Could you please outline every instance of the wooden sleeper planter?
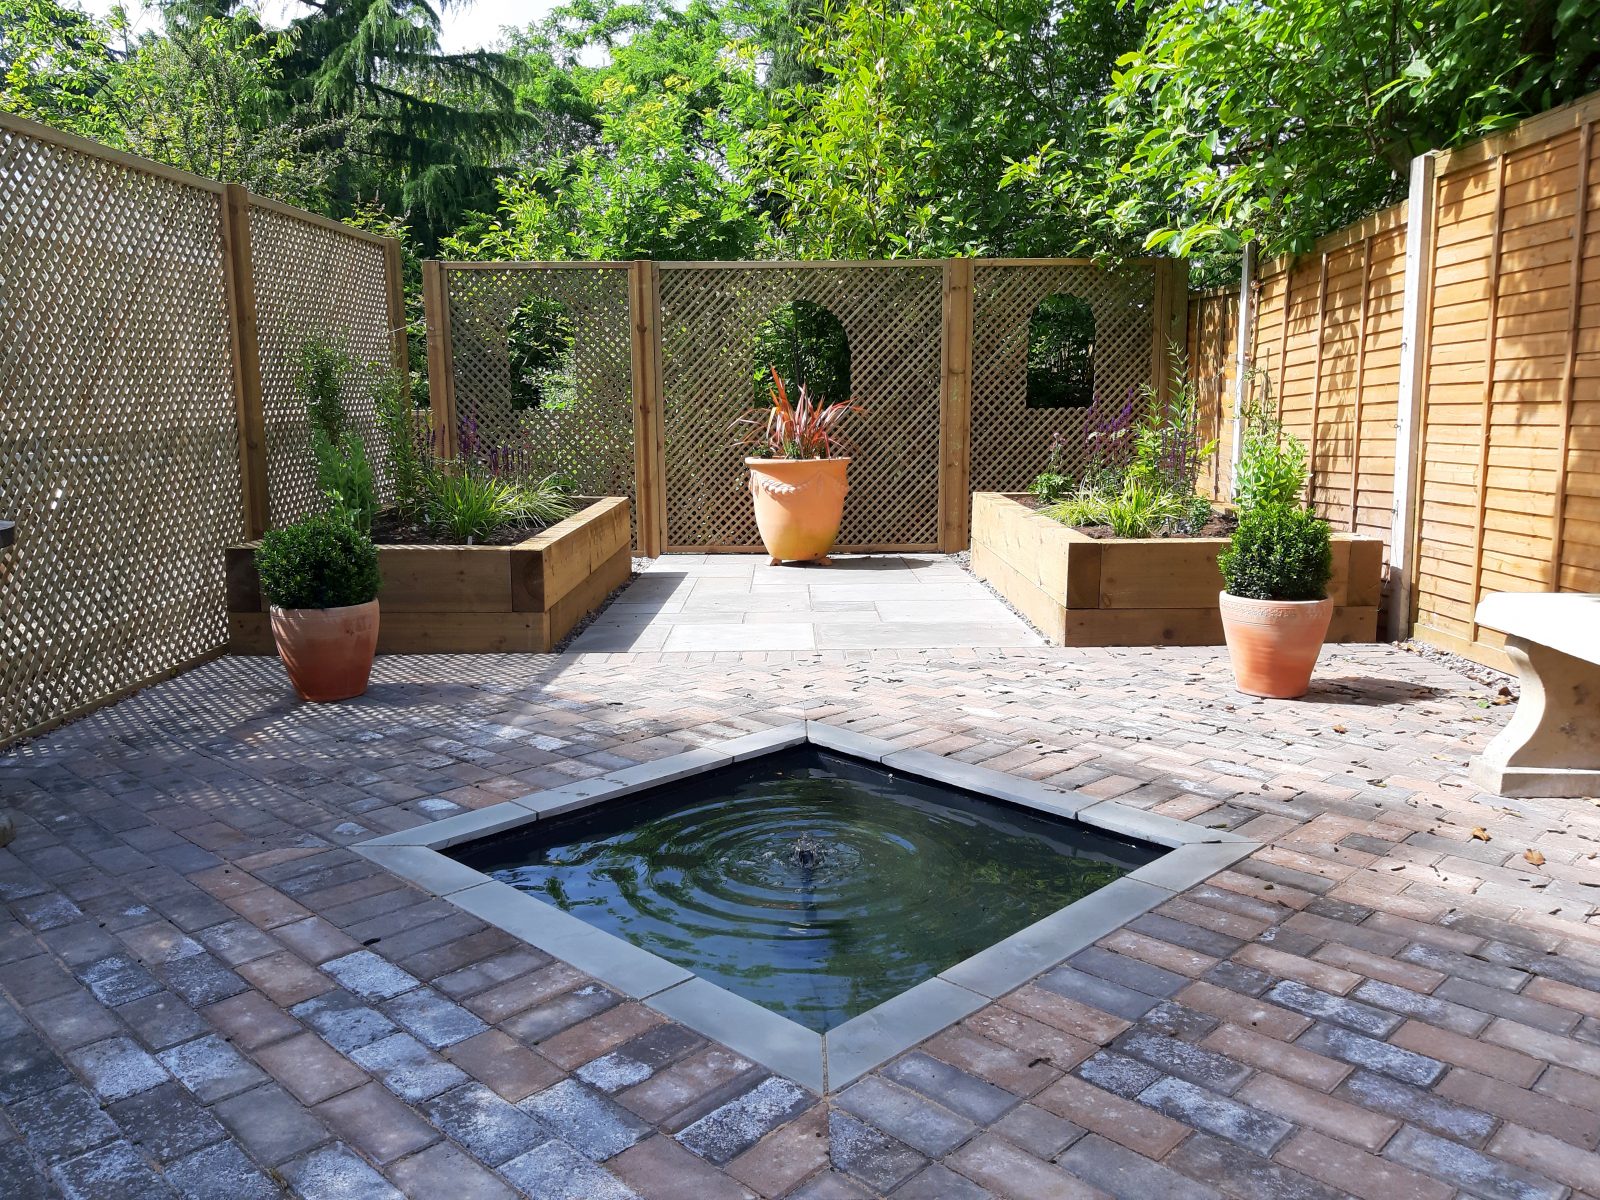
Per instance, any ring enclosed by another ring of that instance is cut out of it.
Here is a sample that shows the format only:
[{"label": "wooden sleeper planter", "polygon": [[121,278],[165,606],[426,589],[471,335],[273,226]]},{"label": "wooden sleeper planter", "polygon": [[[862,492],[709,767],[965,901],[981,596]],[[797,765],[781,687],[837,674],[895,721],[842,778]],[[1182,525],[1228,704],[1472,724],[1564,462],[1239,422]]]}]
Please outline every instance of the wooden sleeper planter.
[{"label": "wooden sleeper planter", "polygon": [[[1228,538],[1095,539],[1038,513],[1026,501],[1029,497],[997,493],[973,494],[971,567],[1054,643],[1074,646],[1223,645],[1218,596],[1224,587],[1216,560],[1228,543]],[[1375,642],[1381,589],[1382,542],[1374,537],[1336,533],[1333,537],[1334,574],[1328,589],[1334,606],[1328,642]]]},{"label": "wooden sleeper planter", "polygon": [[[378,653],[547,652],[631,574],[631,537],[628,499],[614,497],[590,500],[577,513],[523,542],[506,546],[378,546],[381,592]],[[267,606],[261,595],[250,542],[226,550],[227,596],[231,654],[275,654]]]}]

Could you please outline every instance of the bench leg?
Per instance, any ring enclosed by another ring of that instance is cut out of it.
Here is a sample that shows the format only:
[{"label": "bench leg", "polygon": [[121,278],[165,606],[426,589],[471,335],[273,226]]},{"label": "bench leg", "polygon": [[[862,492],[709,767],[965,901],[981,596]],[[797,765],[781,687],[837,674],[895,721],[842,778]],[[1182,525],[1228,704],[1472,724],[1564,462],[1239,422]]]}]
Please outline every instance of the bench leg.
[{"label": "bench leg", "polygon": [[1470,778],[1485,791],[1508,797],[1600,798],[1600,666],[1512,635],[1506,639],[1505,651],[1518,671],[1522,691],[1512,721],[1472,764]]}]

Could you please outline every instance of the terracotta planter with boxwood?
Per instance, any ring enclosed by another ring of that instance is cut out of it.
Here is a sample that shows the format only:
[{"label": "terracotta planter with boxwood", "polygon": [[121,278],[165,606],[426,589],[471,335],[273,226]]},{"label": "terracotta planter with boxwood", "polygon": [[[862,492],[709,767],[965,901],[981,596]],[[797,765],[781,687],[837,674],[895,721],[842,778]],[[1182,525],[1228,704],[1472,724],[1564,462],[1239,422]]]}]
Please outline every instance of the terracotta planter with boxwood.
[{"label": "terracotta planter with boxwood", "polygon": [[1244,693],[1268,698],[1295,699],[1306,693],[1331,620],[1333,604],[1325,592],[1333,570],[1329,525],[1296,503],[1268,503],[1247,508],[1218,564],[1227,585],[1219,597],[1220,612],[1237,686]]},{"label": "terracotta planter with boxwood", "polygon": [[322,514],[266,533],[253,556],[262,592],[270,606],[272,634],[294,690],[306,701],[323,703],[349,699],[366,692],[377,645],[379,625],[378,591],[380,584],[376,548],[343,517]]}]

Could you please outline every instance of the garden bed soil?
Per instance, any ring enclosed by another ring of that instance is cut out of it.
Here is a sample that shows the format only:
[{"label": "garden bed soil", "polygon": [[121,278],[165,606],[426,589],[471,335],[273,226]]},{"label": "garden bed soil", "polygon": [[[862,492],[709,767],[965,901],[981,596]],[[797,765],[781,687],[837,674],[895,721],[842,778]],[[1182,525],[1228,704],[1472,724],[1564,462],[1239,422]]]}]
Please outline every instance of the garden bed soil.
[{"label": "garden bed soil", "polygon": [[[466,545],[448,531],[439,527],[402,519],[392,511],[384,510],[374,518],[371,538],[376,545],[431,546],[461,546]],[[471,544],[485,546],[515,546],[536,537],[550,526],[530,522],[504,527]]]},{"label": "garden bed soil", "polygon": [[[378,653],[547,652],[560,642],[574,625],[628,579],[631,569],[630,507],[626,498],[578,499],[579,510],[572,516],[512,545],[383,544],[378,547],[381,592]],[[226,550],[229,651],[236,654],[274,654],[266,599],[261,595],[251,543]]]},{"label": "garden bed soil", "polygon": [[[1031,496],[994,493],[973,494],[971,568],[1054,643],[1081,646],[1154,645],[1221,645],[1224,641],[1217,602],[1223,584],[1216,558],[1228,544],[1227,536],[1132,539],[1096,537],[1043,516]],[[1328,591],[1335,604],[1329,642],[1375,642],[1381,596],[1382,544],[1378,538],[1336,533],[1333,537],[1334,574]]]}]

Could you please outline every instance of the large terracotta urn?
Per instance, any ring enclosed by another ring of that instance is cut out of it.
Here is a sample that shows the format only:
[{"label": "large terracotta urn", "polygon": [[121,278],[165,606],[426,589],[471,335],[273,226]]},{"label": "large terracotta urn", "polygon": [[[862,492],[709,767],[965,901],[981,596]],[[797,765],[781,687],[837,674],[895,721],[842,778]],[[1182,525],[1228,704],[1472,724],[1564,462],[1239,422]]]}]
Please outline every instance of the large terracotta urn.
[{"label": "large terracotta urn", "polygon": [[1332,599],[1293,601],[1253,599],[1234,596],[1224,591],[1218,597],[1224,633],[1239,691],[1266,698],[1295,699],[1308,692],[1312,674],[1330,624],[1333,607]]},{"label": "large terracotta urn", "polygon": [[746,458],[756,520],[762,541],[774,565],[788,561],[826,562],[841,526],[847,483],[848,457],[806,459]]},{"label": "large terracotta urn", "polygon": [[366,692],[375,655],[379,626],[379,604],[376,599],[359,605],[321,609],[271,609],[271,626],[278,651],[295,691],[307,702],[325,703],[351,698]]}]

